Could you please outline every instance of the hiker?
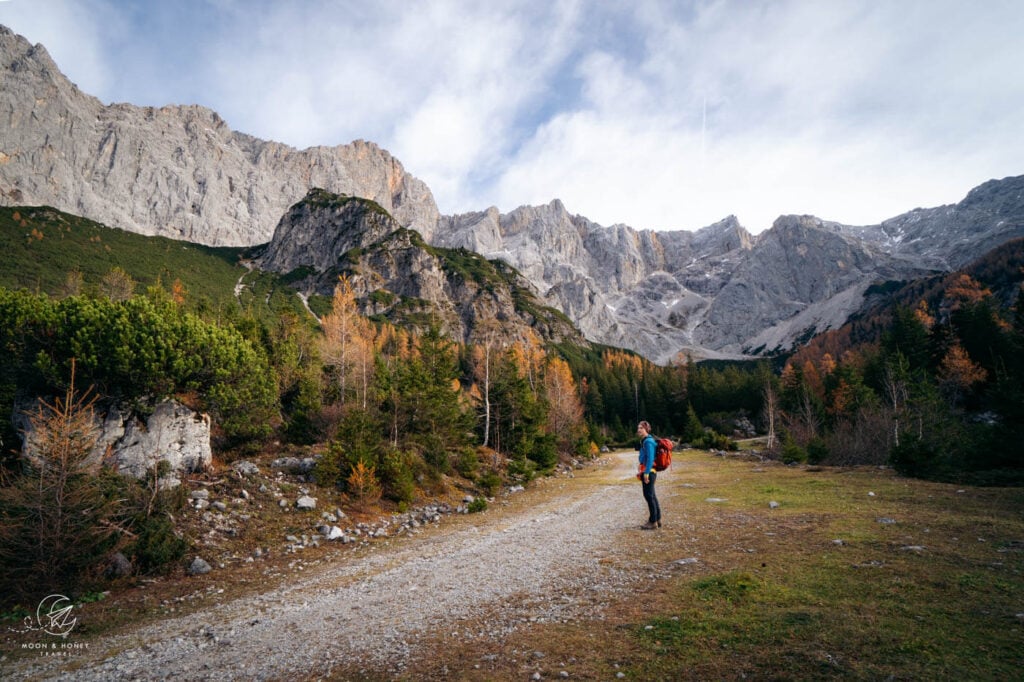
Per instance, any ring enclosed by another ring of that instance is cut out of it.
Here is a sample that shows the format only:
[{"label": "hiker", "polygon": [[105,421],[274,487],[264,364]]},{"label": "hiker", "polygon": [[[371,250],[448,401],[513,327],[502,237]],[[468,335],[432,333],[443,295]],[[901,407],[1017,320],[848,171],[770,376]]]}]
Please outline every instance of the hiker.
[{"label": "hiker", "polygon": [[651,428],[647,421],[641,421],[637,428],[637,434],[642,438],[639,450],[639,472],[637,477],[641,479],[643,495],[649,509],[649,521],[640,528],[647,530],[661,528],[661,512],[655,489],[655,485],[657,474],[654,467],[656,444],[655,438],[650,434]]}]

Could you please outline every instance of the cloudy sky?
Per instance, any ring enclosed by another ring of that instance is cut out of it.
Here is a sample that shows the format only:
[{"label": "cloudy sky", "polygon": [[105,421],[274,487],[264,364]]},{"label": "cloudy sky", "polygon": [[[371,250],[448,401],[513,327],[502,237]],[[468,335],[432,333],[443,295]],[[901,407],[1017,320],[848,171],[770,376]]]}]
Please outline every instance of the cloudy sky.
[{"label": "cloudy sky", "polygon": [[1024,173],[1024,3],[1019,0],[795,0],[790,2],[647,0],[0,0],[0,23],[45,46],[71,81],[103,101],[141,105],[200,104],[216,110],[233,129],[300,148],[369,139],[387,149],[431,188],[443,214],[497,207],[503,211],[560,198],[569,210],[604,225],[623,222],[637,228],[694,230],[733,214],[753,233],[768,228],[779,214],[807,213],[849,224],[872,224],[914,208],[954,203],[982,181]]}]

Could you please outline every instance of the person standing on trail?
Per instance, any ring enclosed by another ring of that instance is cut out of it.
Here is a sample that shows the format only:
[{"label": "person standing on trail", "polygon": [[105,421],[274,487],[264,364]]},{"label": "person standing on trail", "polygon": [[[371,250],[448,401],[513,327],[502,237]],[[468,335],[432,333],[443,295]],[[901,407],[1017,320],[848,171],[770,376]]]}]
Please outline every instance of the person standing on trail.
[{"label": "person standing on trail", "polygon": [[655,438],[650,434],[651,427],[647,421],[641,421],[637,428],[637,434],[642,438],[639,450],[639,472],[637,477],[641,479],[643,495],[649,509],[649,520],[640,528],[647,530],[661,528],[661,514],[660,505],[655,492],[655,485],[657,474],[654,468],[656,445]]}]

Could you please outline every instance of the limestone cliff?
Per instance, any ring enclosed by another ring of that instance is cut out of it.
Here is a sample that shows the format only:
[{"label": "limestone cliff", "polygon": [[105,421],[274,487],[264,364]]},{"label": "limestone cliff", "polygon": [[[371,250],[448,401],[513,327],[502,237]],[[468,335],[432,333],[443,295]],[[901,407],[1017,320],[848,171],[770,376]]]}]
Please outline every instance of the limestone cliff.
[{"label": "limestone cliff", "polygon": [[437,323],[447,335],[461,342],[477,341],[484,333],[497,334],[508,342],[534,334],[543,340],[585,342],[567,318],[537,299],[529,282],[502,262],[489,262],[480,255],[464,249],[451,249],[429,246],[418,232],[401,227],[380,205],[368,200],[314,189],[285,213],[256,262],[259,268],[285,275],[301,293],[331,296],[341,274],[349,279],[364,314],[385,317],[393,322],[422,329],[426,324]]},{"label": "limestone cliff", "polygon": [[[214,112],[198,106],[139,107],[123,104],[108,106],[81,92],[59,72],[45,51],[0,26],[0,205],[46,204],[120,228],[212,245],[256,245],[273,238],[261,260],[262,267],[295,275],[300,285],[329,295],[338,271],[354,274],[368,311],[413,320],[420,301],[444,318],[454,337],[471,338],[480,319],[503,320],[515,330],[542,323],[554,337],[565,333],[568,319],[591,341],[632,349],[657,362],[668,362],[683,354],[705,357],[741,357],[787,350],[810,335],[839,325],[860,308],[870,284],[955,269],[1024,232],[1024,176],[985,182],[956,205],[914,210],[874,226],[849,226],[808,216],[783,216],[766,232],[752,237],[733,216],[696,231],[653,232],[624,225],[602,226],[569,212],[558,200],[501,214],[497,209],[440,217],[429,189],[384,150],[369,142],[300,150],[235,132]],[[482,287],[477,259],[493,271],[499,261],[511,265],[526,281],[508,269],[501,289]],[[546,311],[526,320],[523,310]],[[563,313],[552,318],[547,305]]]},{"label": "limestone cliff", "polygon": [[116,227],[148,235],[160,235],[208,245],[250,245],[267,241],[282,214],[312,187],[365,197],[377,202],[404,225],[431,234],[439,214],[430,190],[387,152],[370,142],[356,141],[347,145],[300,150],[233,131],[217,113],[200,106],[139,107],[128,104],[103,105],[98,99],[80,92],[59,70],[42,45],[34,45],[0,25],[0,205],[49,205]]}]

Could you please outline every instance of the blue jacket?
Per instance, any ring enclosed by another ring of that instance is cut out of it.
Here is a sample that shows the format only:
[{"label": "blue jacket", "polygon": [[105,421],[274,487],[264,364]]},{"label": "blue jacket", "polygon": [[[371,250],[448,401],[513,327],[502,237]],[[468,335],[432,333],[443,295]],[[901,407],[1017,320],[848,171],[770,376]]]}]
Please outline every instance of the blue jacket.
[{"label": "blue jacket", "polygon": [[653,473],[654,462],[655,458],[656,442],[653,436],[649,434],[641,442],[639,457],[639,462],[642,467],[642,473],[645,474]]}]

